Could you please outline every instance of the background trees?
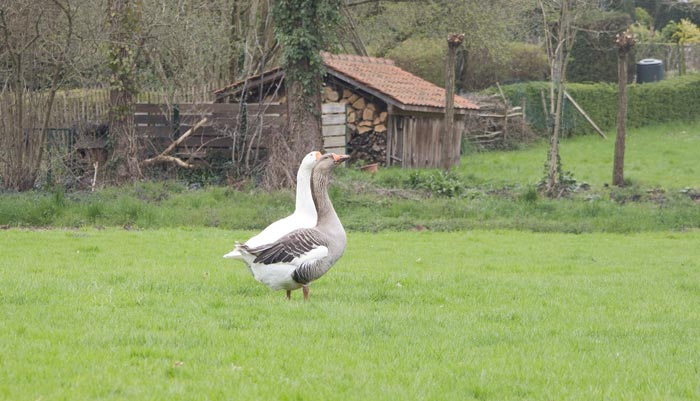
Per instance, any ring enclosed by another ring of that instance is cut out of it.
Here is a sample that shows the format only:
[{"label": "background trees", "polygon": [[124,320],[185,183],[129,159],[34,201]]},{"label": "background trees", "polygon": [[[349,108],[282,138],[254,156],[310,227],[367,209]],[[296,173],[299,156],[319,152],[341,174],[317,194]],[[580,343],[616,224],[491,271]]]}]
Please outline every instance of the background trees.
[{"label": "background trees", "polygon": [[[577,81],[616,80],[616,50],[610,39],[634,18],[640,45],[635,58],[656,56],[643,45],[663,41],[672,42],[676,58],[686,56],[686,48],[699,39],[700,8],[697,2],[681,3],[652,0],[541,0],[448,1],[374,0],[178,0],[6,0],[0,3],[0,173],[4,187],[24,190],[35,185],[43,161],[46,136],[51,127],[54,97],[76,88],[112,88],[114,105],[112,109],[114,157],[107,169],[124,182],[139,176],[139,150],[129,132],[128,106],[138,93],[153,94],[151,101],[170,105],[181,91],[198,86],[205,92],[281,64],[289,71],[291,93],[304,98],[303,109],[316,103],[321,69],[316,49],[332,49],[393,58],[404,69],[444,86],[446,47],[443,42],[448,32],[465,32],[464,42],[456,54],[455,80],[457,93],[475,91],[499,82],[548,79]],[[555,8],[567,3],[577,13],[572,25],[577,34],[568,57],[548,59],[545,48],[549,35],[563,32]],[[311,114],[290,121],[293,135],[284,142],[312,146],[317,143],[318,117]],[[556,114],[556,97],[553,91],[548,98],[552,115]],[[567,66],[553,67],[551,60],[569,60]],[[566,70],[568,78],[558,78],[559,70]],[[551,9],[542,18],[542,6]]]}]

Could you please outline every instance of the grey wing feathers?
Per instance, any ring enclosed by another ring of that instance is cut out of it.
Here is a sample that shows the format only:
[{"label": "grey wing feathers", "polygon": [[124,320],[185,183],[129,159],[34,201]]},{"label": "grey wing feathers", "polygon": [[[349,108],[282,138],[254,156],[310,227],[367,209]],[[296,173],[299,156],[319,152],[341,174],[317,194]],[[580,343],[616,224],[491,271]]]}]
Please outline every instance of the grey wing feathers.
[{"label": "grey wing feathers", "polygon": [[316,229],[300,229],[289,233],[272,244],[268,244],[253,248],[249,248],[244,245],[242,246],[246,251],[255,256],[254,263],[270,264],[279,263],[287,263],[304,254],[320,246],[326,246],[326,241],[323,240],[321,235]]}]

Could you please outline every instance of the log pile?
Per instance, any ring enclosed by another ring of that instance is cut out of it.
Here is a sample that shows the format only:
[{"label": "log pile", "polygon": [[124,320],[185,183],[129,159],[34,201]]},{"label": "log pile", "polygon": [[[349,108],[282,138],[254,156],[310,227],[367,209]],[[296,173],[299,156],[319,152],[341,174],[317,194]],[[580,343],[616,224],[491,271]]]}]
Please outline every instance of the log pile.
[{"label": "log pile", "polygon": [[368,164],[377,163],[384,165],[386,161],[386,146],[388,113],[384,104],[361,95],[347,88],[335,88],[328,86],[324,89],[323,98],[325,102],[338,102],[347,104],[347,124],[348,152],[351,157],[350,162],[362,161]]},{"label": "log pile", "polygon": [[468,119],[465,131],[467,140],[478,149],[511,149],[519,144],[531,142],[537,138],[526,122],[524,106],[518,107],[513,107],[501,96],[495,95],[486,97],[479,97],[477,100],[480,106],[479,111],[475,118]]}]

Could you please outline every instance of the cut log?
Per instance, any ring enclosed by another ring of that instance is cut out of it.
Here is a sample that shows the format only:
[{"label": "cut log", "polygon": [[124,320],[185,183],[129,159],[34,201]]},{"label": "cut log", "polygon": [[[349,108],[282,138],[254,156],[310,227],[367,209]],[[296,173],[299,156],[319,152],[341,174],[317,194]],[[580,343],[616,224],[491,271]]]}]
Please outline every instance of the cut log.
[{"label": "cut log", "polygon": [[387,119],[388,115],[389,114],[385,111],[384,111],[380,113],[379,112],[379,117],[380,123],[385,123]]},{"label": "cut log", "polygon": [[346,99],[353,95],[352,91],[351,91],[348,89],[344,89],[342,94],[342,98]]},{"label": "cut log", "polygon": [[378,133],[383,133],[387,131],[387,129],[385,125],[381,124],[374,126],[374,131]]},{"label": "cut log", "polygon": [[338,93],[333,88],[329,87],[325,87],[324,90],[324,96],[327,100],[328,101],[333,102],[337,102],[338,101],[340,97]]},{"label": "cut log", "polygon": [[375,116],[375,111],[373,107],[369,107],[371,103],[364,108],[362,116],[363,116],[363,120],[366,120],[373,121]]},{"label": "cut log", "polygon": [[358,110],[363,110],[365,107],[365,101],[363,98],[359,98],[354,102],[352,103],[352,107]]},{"label": "cut log", "polygon": [[355,94],[353,94],[349,96],[351,97],[347,97],[348,103],[352,104],[360,98],[361,97]]},{"label": "cut log", "polygon": [[349,109],[347,115],[347,122],[350,123],[354,123],[356,120],[356,113],[351,109]]},{"label": "cut log", "polygon": [[357,128],[357,132],[360,134],[363,134],[373,130],[371,127],[367,126],[360,126]]}]

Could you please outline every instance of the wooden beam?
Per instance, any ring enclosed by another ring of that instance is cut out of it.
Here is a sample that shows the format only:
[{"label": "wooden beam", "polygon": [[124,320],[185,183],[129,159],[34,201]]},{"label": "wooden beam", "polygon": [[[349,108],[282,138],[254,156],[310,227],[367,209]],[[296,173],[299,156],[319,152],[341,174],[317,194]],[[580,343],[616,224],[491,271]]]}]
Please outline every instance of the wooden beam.
[{"label": "wooden beam", "polygon": [[587,114],[577,103],[571,96],[567,91],[563,91],[565,96],[579,112],[589,123],[597,132],[602,137],[607,140],[606,136],[603,132]]}]

